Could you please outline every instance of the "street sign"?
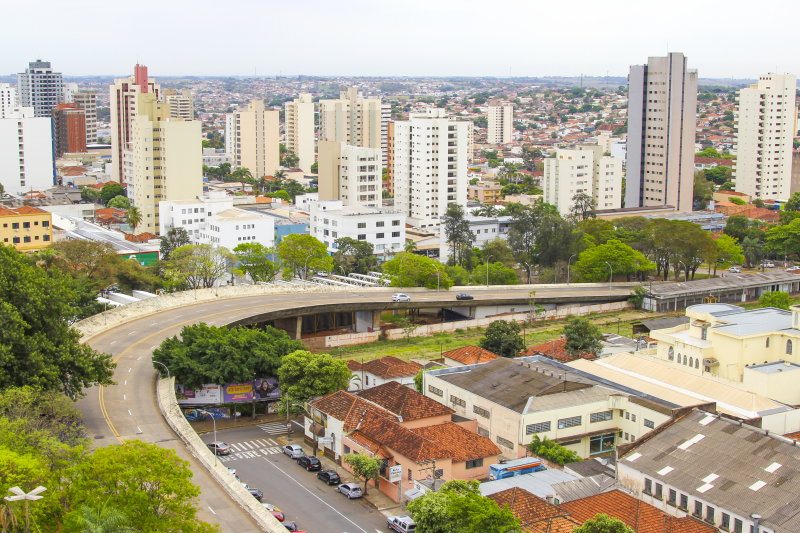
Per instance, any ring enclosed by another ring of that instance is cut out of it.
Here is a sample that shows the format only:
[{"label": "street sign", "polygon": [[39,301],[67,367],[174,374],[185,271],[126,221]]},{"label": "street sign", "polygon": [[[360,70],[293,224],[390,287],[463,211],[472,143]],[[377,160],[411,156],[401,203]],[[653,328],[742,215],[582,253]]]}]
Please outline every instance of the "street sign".
[{"label": "street sign", "polygon": [[400,465],[390,466],[389,473],[389,481],[393,483],[401,480],[402,476],[402,466]]},{"label": "street sign", "polygon": [[333,443],[334,439],[333,437],[318,437],[318,443],[322,444],[323,443]]}]

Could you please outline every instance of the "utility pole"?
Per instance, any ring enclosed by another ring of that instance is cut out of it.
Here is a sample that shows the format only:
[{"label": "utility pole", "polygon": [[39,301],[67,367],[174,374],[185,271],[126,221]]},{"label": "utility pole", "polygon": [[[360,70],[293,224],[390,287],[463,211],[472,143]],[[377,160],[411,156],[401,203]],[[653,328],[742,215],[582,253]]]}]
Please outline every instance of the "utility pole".
[{"label": "utility pole", "polygon": [[419,465],[430,465],[419,469],[418,472],[425,472],[429,470],[431,471],[432,485],[432,489],[435,493],[437,488],[436,483],[437,478],[436,463],[436,459],[431,459],[433,460],[428,460],[417,463]]}]

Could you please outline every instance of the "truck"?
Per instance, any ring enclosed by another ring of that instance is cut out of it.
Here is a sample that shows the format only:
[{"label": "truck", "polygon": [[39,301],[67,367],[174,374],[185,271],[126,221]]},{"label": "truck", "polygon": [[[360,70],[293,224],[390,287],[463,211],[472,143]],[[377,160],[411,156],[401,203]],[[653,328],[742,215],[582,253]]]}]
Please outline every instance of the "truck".
[{"label": "truck", "polygon": [[526,474],[541,471],[546,469],[541,460],[534,457],[529,457],[509,461],[492,465],[490,465],[489,476],[489,481],[502,479]]}]

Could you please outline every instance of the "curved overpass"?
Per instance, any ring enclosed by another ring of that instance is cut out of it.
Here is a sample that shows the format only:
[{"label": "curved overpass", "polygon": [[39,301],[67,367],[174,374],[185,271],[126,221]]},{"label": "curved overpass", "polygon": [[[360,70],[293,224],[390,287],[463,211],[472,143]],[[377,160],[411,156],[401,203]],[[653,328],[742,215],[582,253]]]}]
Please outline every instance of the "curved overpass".
[{"label": "curved overpass", "polygon": [[[223,531],[241,533],[259,530],[248,514],[235,505],[186,449],[164,420],[156,403],[155,382],[157,374],[151,362],[151,351],[167,337],[178,334],[183,326],[202,321],[210,325],[246,324],[282,316],[295,316],[326,311],[373,310],[387,308],[452,307],[463,303],[455,301],[455,292],[442,291],[438,298],[436,291],[412,292],[412,304],[393,304],[389,299],[394,290],[366,291],[357,292],[289,293],[221,298],[158,312],[151,311],[140,318],[133,318],[93,335],[88,341],[93,348],[112,354],[117,366],[113,376],[118,385],[106,387],[94,387],[77,403],[83,414],[88,434],[98,446],[116,444],[129,439],[138,439],[175,450],[180,457],[191,462],[195,481],[201,488],[199,517],[205,521],[219,523]],[[629,296],[631,284],[610,287],[560,286],[542,286],[507,289],[486,289],[473,292],[475,303],[489,305],[527,303],[529,291],[535,288],[537,302],[602,301],[621,301]],[[102,330],[101,318],[94,318],[94,328]],[[125,312],[124,308],[118,308],[120,314]]]}]

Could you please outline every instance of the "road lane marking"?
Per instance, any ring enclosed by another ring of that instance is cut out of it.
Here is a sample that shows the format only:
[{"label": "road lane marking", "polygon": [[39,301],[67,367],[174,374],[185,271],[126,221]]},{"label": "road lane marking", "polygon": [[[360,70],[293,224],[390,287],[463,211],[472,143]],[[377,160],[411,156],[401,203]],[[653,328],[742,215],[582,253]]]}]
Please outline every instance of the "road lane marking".
[{"label": "road lane marking", "polygon": [[233,304],[227,304],[229,305],[224,305],[224,307],[229,307]]},{"label": "road lane marking", "polygon": [[134,331],[131,332],[127,334],[130,335],[131,335],[136,332]]},{"label": "road lane marking", "polygon": [[124,385],[127,385],[127,380],[125,380],[124,383]]},{"label": "road lane marking", "polygon": [[130,410],[128,410],[129,415],[132,416],[132,414]]},{"label": "road lane marking", "polygon": [[249,444],[253,445],[254,448],[258,448],[260,445],[255,441],[250,441]]},{"label": "road lane marking", "polygon": [[241,443],[239,444],[242,445],[246,446],[251,449],[253,449],[253,447],[249,444],[246,442]]},{"label": "road lane marking", "polygon": [[126,400],[126,396],[124,393],[123,398],[125,400]]},{"label": "road lane marking", "polygon": [[130,373],[130,372],[132,368],[129,368],[128,372]]},{"label": "road lane marking", "polygon": [[117,341],[113,341],[109,344],[112,345]]},{"label": "road lane marking", "polygon": [[140,429],[138,425],[137,428],[139,434],[143,433],[141,429]]},{"label": "road lane marking", "polygon": [[237,451],[241,451],[235,444],[231,444],[231,448],[232,447]]},{"label": "road lane marking", "polygon": [[216,514],[213,509],[209,506],[208,508],[212,513],[212,514],[216,515]]},{"label": "road lane marking", "polygon": [[141,358],[141,356],[136,359],[138,360],[142,359]]}]

